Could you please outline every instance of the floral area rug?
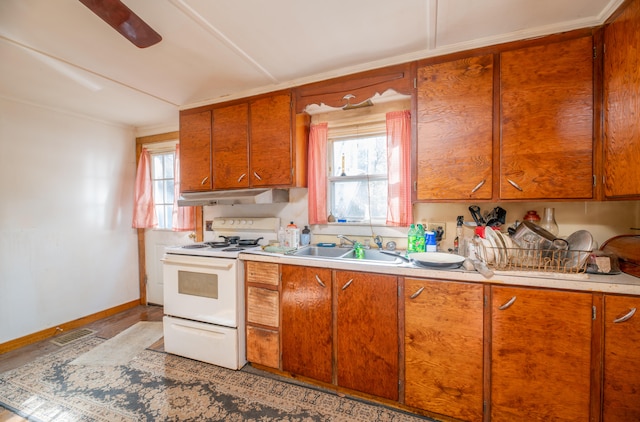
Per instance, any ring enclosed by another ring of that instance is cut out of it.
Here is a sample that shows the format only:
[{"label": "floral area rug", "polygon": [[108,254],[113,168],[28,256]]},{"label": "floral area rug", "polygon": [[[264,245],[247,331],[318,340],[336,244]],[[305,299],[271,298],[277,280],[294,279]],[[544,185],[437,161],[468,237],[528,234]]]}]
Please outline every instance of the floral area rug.
[{"label": "floral area rug", "polygon": [[405,422],[432,420],[427,418],[285,382],[243,371],[235,371],[156,351],[144,350],[126,364],[116,366],[74,365],[72,361],[106,341],[91,335],[16,369],[0,374],[0,405],[30,420],[51,422],[90,421],[114,422],[119,421],[307,421],[390,421]]}]

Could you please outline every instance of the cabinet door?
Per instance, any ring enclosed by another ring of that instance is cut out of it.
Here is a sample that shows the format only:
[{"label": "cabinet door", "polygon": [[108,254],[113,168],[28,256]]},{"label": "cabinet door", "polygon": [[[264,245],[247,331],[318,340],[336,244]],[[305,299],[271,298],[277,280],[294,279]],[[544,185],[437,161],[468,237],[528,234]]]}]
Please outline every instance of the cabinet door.
[{"label": "cabinet door", "polygon": [[640,2],[630,2],[622,14],[606,27],[604,32],[606,52],[604,56],[604,158],[605,196],[613,198],[636,197],[640,196],[640,131],[638,124],[638,115],[640,108],[640,54],[637,47],[640,43]]},{"label": "cabinet door", "polygon": [[590,416],[590,386],[592,319],[592,297],[590,293],[567,292],[522,288],[500,287],[493,286],[492,290],[491,311],[492,315],[491,362],[491,421],[588,421]]},{"label": "cabinet door", "polygon": [[605,309],[604,313],[605,325],[603,408],[603,421],[607,422],[620,421],[640,421],[640,372],[639,368],[640,352],[640,298],[636,297],[614,296],[605,296]]},{"label": "cabinet door", "polygon": [[213,139],[212,144],[213,158],[214,189],[245,188],[249,187],[248,166],[249,168],[248,131],[248,105],[245,103],[221,108],[213,109]]},{"label": "cabinet door", "polygon": [[398,350],[398,303],[397,278],[393,276],[343,271],[337,271],[335,277],[335,289],[337,293],[337,385],[392,400],[398,400]]},{"label": "cabinet door", "polygon": [[546,199],[593,198],[593,45],[591,36],[567,41],[505,52],[501,54],[501,138],[500,198],[505,199]]},{"label": "cabinet door", "polygon": [[181,192],[202,191],[207,191],[212,189],[211,171],[211,134],[212,114],[210,110],[197,113],[180,113],[180,164]]},{"label": "cabinet door", "polygon": [[250,103],[250,183],[251,187],[268,186],[291,186],[293,177],[292,158],[292,121],[291,98],[289,93],[256,99]]},{"label": "cabinet door", "polygon": [[282,292],[281,301],[282,317],[281,326],[282,348],[282,360],[283,370],[331,384],[332,378],[332,287],[331,269],[296,266],[282,265]]},{"label": "cabinet door", "polygon": [[488,55],[420,67],[417,74],[417,196],[417,200],[448,199],[492,199],[493,83],[493,55]]},{"label": "cabinet door", "polygon": [[405,404],[415,407],[467,421],[483,421],[483,328],[484,312],[483,285],[413,279],[405,279]]}]

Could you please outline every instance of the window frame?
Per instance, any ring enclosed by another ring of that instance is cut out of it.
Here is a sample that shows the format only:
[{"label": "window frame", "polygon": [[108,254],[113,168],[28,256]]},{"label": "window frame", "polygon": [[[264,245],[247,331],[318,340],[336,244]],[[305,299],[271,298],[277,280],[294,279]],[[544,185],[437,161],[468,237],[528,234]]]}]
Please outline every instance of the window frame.
[{"label": "window frame", "polygon": [[[328,130],[327,149],[327,197],[328,215],[336,210],[335,197],[335,184],[338,182],[361,181],[367,184],[368,193],[367,196],[369,201],[368,208],[369,215],[365,219],[355,221],[351,220],[350,216],[344,216],[346,221],[340,220],[340,224],[386,225],[386,218],[388,207],[388,201],[385,195],[385,209],[384,216],[377,218],[372,218],[370,214],[371,206],[371,199],[370,183],[378,181],[385,181],[388,191],[388,170],[384,173],[367,173],[359,175],[333,176],[333,167],[335,152],[334,146],[336,142],[352,141],[356,142],[360,139],[375,137],[381,137],[385,139],[385,157],[388,157],[386,141],[386,120],[375,119],[376,120],[356,125],[330,126]],[[333,216],[337,218],[343,216]]]}]

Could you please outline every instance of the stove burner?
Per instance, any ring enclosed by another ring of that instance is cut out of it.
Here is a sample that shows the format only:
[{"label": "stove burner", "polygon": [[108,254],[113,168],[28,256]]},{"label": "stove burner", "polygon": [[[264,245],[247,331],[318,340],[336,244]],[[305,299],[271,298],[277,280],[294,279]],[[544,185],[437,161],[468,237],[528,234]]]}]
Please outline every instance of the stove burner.
[{"label": "stove burner", "polygon": [[182,248],[187,249],[194,249],[205,248],[208,246],[204,244],[188,244],[190,245],[186,245],[182,246]]},{"label": "stove burner", "polygon": [[219,248],[226,247],[230,246],[229,242],[204,242],[210,247],[215,248]]},{"label": "stove burner", "polygon": [[231,247],[224,249],[221,250],[224,252],[232,252],[243,251],[245,248],[234,246],[236,247]]}]

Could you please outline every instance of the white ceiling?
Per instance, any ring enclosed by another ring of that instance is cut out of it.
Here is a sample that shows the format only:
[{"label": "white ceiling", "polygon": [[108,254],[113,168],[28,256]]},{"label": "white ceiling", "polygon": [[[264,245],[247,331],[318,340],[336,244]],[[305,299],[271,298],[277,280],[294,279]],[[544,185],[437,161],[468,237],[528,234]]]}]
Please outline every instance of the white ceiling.
[{"label": "white ceiling", "polygon": [[321,0],[123,0],[126,5],[164,37],[160,43],[145,49],[138,49],[77,0],[0,0],[0,96],[147,130],[177,124],[178,109],[265,92],[364,70],[477,47],[602,24],[624,0]]}]

